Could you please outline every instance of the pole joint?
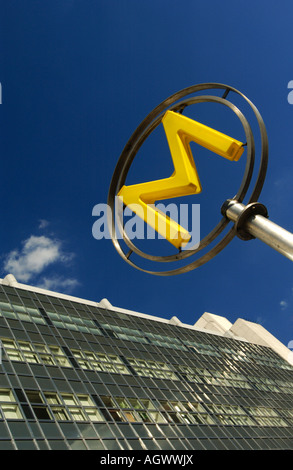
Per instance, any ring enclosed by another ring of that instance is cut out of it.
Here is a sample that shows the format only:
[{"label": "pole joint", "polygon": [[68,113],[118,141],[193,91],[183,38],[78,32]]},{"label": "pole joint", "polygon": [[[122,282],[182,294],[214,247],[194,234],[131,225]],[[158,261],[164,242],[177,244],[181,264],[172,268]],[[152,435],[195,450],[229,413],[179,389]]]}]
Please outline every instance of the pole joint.
[{"label": "pole joint", "polygon": [[245,229],[245,225],[249,218],[253,216],[260,215],[268,219],[268,212],[266,207],[262,204],[258,202],[254,202],[247,205],[246,206],[233,199],[227,199],[224,203],[221,209],[222,215],[226,216],[230,220],[234,221],[235,225],[234,226],[237,236],[241,239],[245,241],[256,238]]}]

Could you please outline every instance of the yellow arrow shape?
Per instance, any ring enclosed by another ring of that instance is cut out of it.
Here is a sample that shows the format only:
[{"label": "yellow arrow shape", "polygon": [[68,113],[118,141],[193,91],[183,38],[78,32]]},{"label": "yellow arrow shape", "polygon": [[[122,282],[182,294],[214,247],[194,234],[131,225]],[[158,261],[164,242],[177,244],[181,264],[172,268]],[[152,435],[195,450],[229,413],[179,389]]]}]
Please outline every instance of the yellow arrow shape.
[{"label": "yellow arrow shape", "polygon": [[220,132],[182,115],[172,111],[167,111],[162,120],[174,166],[174,172],[171,177],[129,186],[124,185],[119,191],[118,196],[128,207],[148,224],[177,248],[180,248],[190,240],[190,233],[161,211],[154,206],[155,201],[200,193],[202,189],[189,143],[193,141],[206,148],[232,161],[238,161],[244,150],[242,143]]}]

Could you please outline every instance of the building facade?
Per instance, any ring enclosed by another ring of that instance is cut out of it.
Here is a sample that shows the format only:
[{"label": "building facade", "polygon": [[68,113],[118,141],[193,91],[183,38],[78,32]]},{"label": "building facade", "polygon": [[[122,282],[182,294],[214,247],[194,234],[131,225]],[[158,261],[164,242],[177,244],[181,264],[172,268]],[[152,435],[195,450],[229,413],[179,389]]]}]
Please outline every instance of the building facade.
[{"label": "building facade", "polygon": [[0,280],[0,334],[1,346],[0,381],[0,450],[147,450],[164,451],[293,449],[293,368],[289,359],[290,351],[259,325],[239,320],[233,325],[224,318],[205,313],[194,326],[182,324],[176,317],[168,320],[112,307],[108,301],[94,302],[19,284],[11,274]]}]

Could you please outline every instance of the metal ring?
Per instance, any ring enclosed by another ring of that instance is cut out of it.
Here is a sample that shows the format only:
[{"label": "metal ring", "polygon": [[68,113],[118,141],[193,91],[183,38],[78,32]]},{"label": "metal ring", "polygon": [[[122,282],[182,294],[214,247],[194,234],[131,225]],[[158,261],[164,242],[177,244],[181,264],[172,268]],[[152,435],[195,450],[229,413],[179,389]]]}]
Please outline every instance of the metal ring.
[{"label": "metal ring", "polygon": [[250,216],[255,215],[260,215],[266,218],[268,218],[268,212],[266,207],[262,204],[258,202],[254,202],[249,204],[245,206],[243,210],[239,216],[236,222],[234,227],[236,232],[236,235],[241,239],[245,241],[252,239],[256,238],[255,237],[247,232],[244,227],[245,223]]},{"label": "metal ring", "polygon": [[235,105],[224,98],[204,95],[199,97],[191,97],[177,103],[178,100],[192,93],[208,89],[225,89],[225,97],[231,91],[236,93],[245,99],[252,109],[256,117],[260,130],[262,146],[259,171],[256,183],[248,202],[257,200],[263,185],[267,166],[268,152],[267,136],[264,124],[258,110],[248,98],[236,89],[226,85],[210,83],[190,87],[180,91],[168,98],[155,108],[140,124],[127,143],[116,165],[110,186],[108,197],[108,205],[110,209],[108,216],[108,223],[114,246],[123,259],[132,266],[142,271],[155,275],[164,276],[178,274],[189,271],[204,264],[222,250],[231,240],[235,235],[235,230],[231,229],[218,244],[207,253],[195,261],[186,266],[172,270],[159,272],[146,270],[138,266],[129,259],[129,253],[133,252],[142,257],[152,261],[166,262],[177,261],[190,257],[206,247],[215,240],[226,227],[229,222],[225,216],[210,233],[200,242],[199,247],[193,250],[183,251],[174,255],[166,256],[156,256],[147,254],[138,249],[129,239],[123,228],[122,214],[118,213],[118,226],[123,235],[123,239],[130,251],[125,255],[117,238],[116,233],[114,210],[116,195],[124,184],[131,165],[140,147],[153,131],[160,123],[167,109],[182,112],[184,108],[192,104],[203,102],[216,102],[229,107],[239,118],[246,134],[247,144],[247,161],[244,176],[237,194],[233,198],[240,202],[244,199],[251,181],[254,165],[254,138],[250,127],[245,117]]},{"label": "metal ring", "polygon": [[[174,107],[168,108],[172,110],[182,106],[182,103],[185,107],[191,104],[206,102],[214,102],[224,104],[233,110],[238,116],[245,130],[248,152],[247,162],[244,176],[240,187],[235,197],[238,201],[242,201],[246,193],[252,175],[254,162],[254,143],[252,133],[249,124],[243,115],[236,106],[217,97],[206,96],[204,97],[201,96],[196,98],[191,98],[185,102],[181,102]],[[169,256],[156,256],[147,254],[138,249],[131,241],[123,229],[123,219],[122,214],[118,212],[117,217],[117,226],[120,232],[124,234],[123,237],[124,241],[131,251],[142,257],[159,262],[169,262],[186,258],[193,255],[207,246],[225,229],[229,221],[224,216],[222,219],[217,225],[200,243],[199,247],[193,250],[183,251],[181,253]],[[134,147],[132,152],[128,152],[126,156],[131,159],[133,159],[141,145],[155,128],[159,125],[164,114],[163,112],[152,124],[150,129],[145,133],[144,133]],[[122,170],[119,174],[120,181],[117,184],[117,193],[123,185],[124,185],[128,169],[126,172]]]}]

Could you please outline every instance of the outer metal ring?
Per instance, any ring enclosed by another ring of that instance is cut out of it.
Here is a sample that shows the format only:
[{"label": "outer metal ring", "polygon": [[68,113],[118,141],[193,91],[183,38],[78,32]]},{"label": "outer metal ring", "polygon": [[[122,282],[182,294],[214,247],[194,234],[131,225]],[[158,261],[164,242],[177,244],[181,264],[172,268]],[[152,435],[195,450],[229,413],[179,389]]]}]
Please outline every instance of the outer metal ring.
[{"label": "outer metal ring", "polygon": [[[245,171],[239,190],[233,199],[242,202],[249,188],[254,168],[255,145],[253,135],[249,124],[239,109],[232,103],[226,100],[227,94],[232,91],[243,97],[252,109],[257,119],[260,131],[262,145],[258,177],[251,195],[249,199],[249,203],[257,199],[261,191],[264,181],[267,167],[268,155],[268,144],[266,130],[262,119],[257,109],[247,97],[237,90],[227,85],[212,83],[208,83],[187,88],[176,93],[161,103],[142,121],[127,143],[116,165],[110,186],[108,197],[108,206],[110,210],[108,214],[108,224],[114,246],[122,258],[133,267],[148,273],[161,276],[168,276],[190,271],[204,264],[221,251],[232,239],[236,235],[233,228],[207,253],[188,265],[172,270],[156,272],[141,268],[129,259],[129,253],[133,252],[139,256],[152,261],[165,262],[178,261],[196,254],[215,240],[227,226],[230,221],[224,216],[213,230],[202,240],[196,249],[185,251],[169,256],[155,256],[144,253],[135,246],[128,237],[123,228],[123,214],[118,212],[116,222],[120,231],[123,235],[123,239],[130,251],[125,254],[116,235],[114,207],[116,195],[125,183],[128,172],[139,149],[152,132],[160,123],[167,109],[181,112],[186,107],[192,104],[207,102],[219,103],[229,107],[237,116],[240,120],[245,132],[247,143],[247,159]],[[187,96],[208,89],[225,89],[223,98],[205,95],[187,98],[179,103],[178,100]]]}]

